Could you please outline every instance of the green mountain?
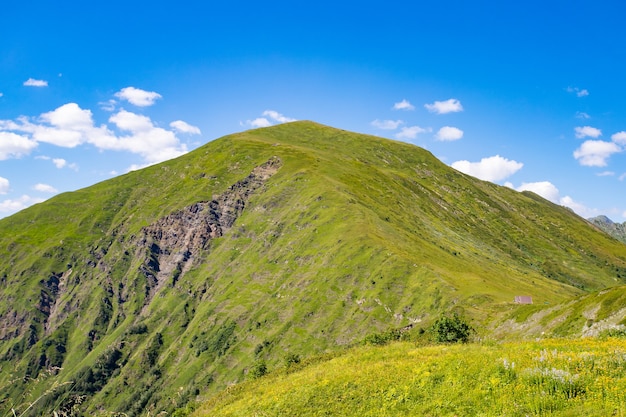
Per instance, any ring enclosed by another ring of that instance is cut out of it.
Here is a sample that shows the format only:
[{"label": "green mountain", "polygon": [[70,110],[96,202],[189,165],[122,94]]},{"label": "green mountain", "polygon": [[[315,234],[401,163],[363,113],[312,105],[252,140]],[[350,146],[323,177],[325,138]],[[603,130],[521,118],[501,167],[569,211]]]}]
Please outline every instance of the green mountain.
[{"label": "green mountain", "polygon": [[570,211],[530,193],[520,193],[457,172],[416,146],[305,122],[296,122],[222,137],[179,158],[56,197],[0,221],[0,382],[0,409],[6,415],[79,414],[94,415],[140,415],[170,412],[243,379],[256,363],[277,364],[290,355],[307,357],[346,348],[370,334],[387,330],[418,331],[445,312],[456,310],[472,320],[479,332],[489,333],[505,320],[523,320],[527,307],[513,304],[515,295],[532,296],[535,308],[554,305],[625,282],[626,276],[626,246],[601,232]]},{"label": "green mountain", "polygon": [[615,223],[607,217],[602,215],[592,218],[588,219],[591,223],[610,235],[623,242],[626,243],[626,223]]}]

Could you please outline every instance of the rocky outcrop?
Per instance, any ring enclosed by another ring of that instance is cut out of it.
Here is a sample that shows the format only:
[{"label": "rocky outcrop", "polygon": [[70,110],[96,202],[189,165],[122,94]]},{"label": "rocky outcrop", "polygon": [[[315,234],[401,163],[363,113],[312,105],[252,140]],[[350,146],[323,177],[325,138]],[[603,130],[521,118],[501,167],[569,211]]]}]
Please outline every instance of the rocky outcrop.
[{"label": "rocky outcrop", "polygon": [[193,256],[207,249],[211,240],[221,236],[230,229],[246,207],[249,199],[281,166],[281,160],[274,157],[257,167],[244,179],[234,184],[223,194],[215,197],[211,201],[199,202],[171,214],[144,228],[139,243],[140,250],[146,251],[146,257],[141,269],[147,280],[148,295],[154,294],[166,281],[173,284],[191,267]]},{"label": "rocky outcrop", "polygon": [[603,215],[588,219],[588,221],[602,230],[606,233],[623,242],[626,243],[626,223],[616,223],[607,217]]}]

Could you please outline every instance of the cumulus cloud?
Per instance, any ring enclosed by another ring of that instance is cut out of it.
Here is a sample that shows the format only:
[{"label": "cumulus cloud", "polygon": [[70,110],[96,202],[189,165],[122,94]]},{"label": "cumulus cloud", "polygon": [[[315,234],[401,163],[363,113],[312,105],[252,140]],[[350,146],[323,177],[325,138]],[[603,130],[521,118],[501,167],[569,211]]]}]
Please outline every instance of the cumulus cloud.
[{"label": "cumulus cloud", "polygon": [[[163,161],[187,153],[186,144],[181,144],[174,132],[155,126],[149,117],[122,110],[110,116],[109,120],[122,134],[117,134],[106,125],[96,126],[90,110],[82,109],[75,103],[68,103],[50,112],[44,113],[34,120],[22,117],[15,122],[6,122],[0,123],[0,129],[24,132],[31,136],[27,139],[34,143],[43,142],[62,147],[71,148],[84,144],[90,144],[102,150],[126,151],[141,155],[147,163],[151,164]],[[53,161],[57,167],[65,167],[65,162],[59,159]],[[77,168],[73,164],[67,166]],[[6,134],[12,132],[0,132]]]},{"label": "cumulus cloud", "polygon": [[33,185],[33,189],[40,192],[49,193],[56,193],[59,191],[58,190],[50,185],[41,183],[39,183],[34,186]]},{"label": "cumulus cloud", "polygon": [[530,191],[540,196],[553,203],[561,205],[569,208],[582,217],[587,218],[595,216],[599,214],[599,211],[588,207],[583,204],[576,201],[571,196],[561,196],[559,190],[555,185],[548,181],[539,181],[541,182],[522,183],[522,185],[516,188],[512,187],[518,191]]},{"label": "cumulus cloud", "polygon": [[[37,142],[25,136],[19,135],[12,132],[0,131],[0,160],[4,160],[12,158],[17,158],[29,154],[33,149],[37,147]],[[0,124],[0,130],[2,127]]]},{"label": "cumulus cloud", "polygon": [[254,128],[259,128],[272,126],[272,124],[268,119],[263,117],[260,117],[255,119],[246,121],[246,124]]},{"label": "cumulus cloud", "polygon": [[618,144],[622,145],[626,145],[626,131],[621,131],[616,133],[611,136],[612,141]]},{"label": "cumulus cloud", "polygon": [[377,119],[373,121],[372,120],[371,125],[379,129],[386,130],[394,130],[404,123],[402,120],[381,120]]},{"label": "cumulus cloud", "polygon": [[401,102],[395,103],[394,102],[393,110],[404,110],[408,111],[416,109],[415,108],[410,102],[405,99],[404,98]]},{"label": "cumulus cloud", "polygon": [[27,195],[23,195],[16,199],[8,199],[0,202],[0,213],[5,213],[10,214],[21,210],[29,206],[46,200],[42,198],[35,198]]},{"label": "cumulus cloud", "polygon": [[577,111],[579,112],[576,113],[576,117],[580,119],[590,119],[591,117],[590,115],[584,112]]},{"label": "cumulus cloud", "polygon": [[541,182],[524,183],[520,186],[515,189],[518,191],[531,191],[552,202],[559,204],[560,194],[558,188],[548,181],[539,181]]},{"label": "cumulus cloud", "polygon": [[560,204],[571,209],[580,216],[584,218],[588,218],[597,216],[601,214],[598,210],[594,208],[590,208],[581,203],[576,201],[569,196],[565,196],[560,198]]},{"label": "cumulus cloud", "polygon": [[240,121],[240,125],[244,126],[248,126],[254,128],[259,128],[272,126],[275,123],[284,123],[296,121],[297,119],[292,118],[285,116],[277,111],[271,110],[265,110],[262,114],[263,117],[259,117],[251,120],[248,120],[244,123]]},{"label": "cumulus cloud", "polygon": [[440,114],[444,114],[454,112],[459,112],[464,110],[460,101],[454,98],[452,98],[445,101],[436,101],[431,104],[425,104],[424,107],[428,110],[433,113]]},{"label": "cumulus cloud", "polygon": [[55,158],[53,159],[52,160],[53,164],[57,167],[56,168],[60,169],[64,168],[67,164],[67,162],[65,159],[59,158]]},{"label": "cumulus cloud", "polygon": [[440,129],[435,136],[436,139],[440,141],[455,141],[461,139],[463,136],[464,132],[456,127],[445,126]]},{"label": "cumulus cloud", "polygon": [[493,182],[500,181],[514,174],[523,167],[523,163],[507,159],[497,155],[490,157],[484,158],[479,162],[472,162],[464,160],[454,162],[451,166],[457,170],[480,179]]},{"label": "cumulus cloud", "polygon": [[5,194],[9,191],[10,185],[9,180],[5,178],[1,177],[0,178],[0,194]]},{"label": "cumulus cloud", "polygon": [[607,165],[607,160],[612,154],[621,152],[622,148],[614,142],[609,142],[598,140],[586,140],[579,148],[575,150],[573,154],[582,166],[603,167]]},{"label": "cumulus cloud", "polygon": [[46,87],[48,86],[48,82],[44,80],[41,80],[30,78],[23,83],[24,86],[37,87]]},{"label": "cumulus cloud", "polygon": [[157,100],[163,97],[159,94],[152,91],[147,91],[133,87],[130,87],[125,87],[115,94],[116,97],[122,100],[125,100],[136,106],[141,107],[145,107],[153,105]]},{"label": "cumulus cloud", "polygon": [[576,137],[579,138],[583,138],[588,137],[597,138],[602,135],[602,134],[601,130],[590,126],[584,126],[580,127],[576,127],[574,128]]},{"label": "cumulus cloud", "polygon": [[68,163],[65,159],[61,158],[52,158],[48,156],[36,156],[35,159],[50,161],[54,164],[56,168],[61,169],[67,167],[76,170],[78,170],[78,165],[74,163]]},{"label": "cumulus cloud", "polygon": [[275,121],[279,123],[285,123],[292,122],[296,121],[296,119],[284,116],[284,115],[273,110],[267,110],[261,115],[266,116]]},{"label": "cumulus cloud", "polygon": [[201,134],[201,132],[199,128],[195,126],[189,124],[181,120],[177,120],[170,123],[170,127],[171,127],[175,130],[181,133],[194,134]]},{"label": "cumulus cloud", "polygon": [[416,126],[412,126],[408,127],[403,127],[400,132],[396,134],[396,138],[402,140],[411,140],[416,139],[418,134],[425,133],[431,130]]},{"label": "cumulus cloud", "polygon": [[123,110],[111,116],[109,121],[117,126],[121,130],[130,133],[127,135],[118,137],[105,134],[92,137],[92,143],[101,149],[120,150],[124,150],[141,155],[149,163],[156,163],[179,156],[187,152],[186,145],[180,144],[178,139],[173,132],[155,126],[148,117]]}]

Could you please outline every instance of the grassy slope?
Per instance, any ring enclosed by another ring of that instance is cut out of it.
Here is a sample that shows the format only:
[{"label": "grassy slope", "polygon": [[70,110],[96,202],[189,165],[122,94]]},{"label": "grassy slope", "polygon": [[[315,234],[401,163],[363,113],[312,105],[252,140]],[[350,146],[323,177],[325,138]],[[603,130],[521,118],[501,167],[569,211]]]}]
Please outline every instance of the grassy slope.
[{"label": "grassy slope", "polygon": [[588,339],[572,340],[559,339],[509,344],[439,346],[417,347],[410,343],[396,343],[383,347],[359,347],[330,359],[311,360],[309,364],[295,368],[277,368],[268,375],[229,388],[201,406],[193,416],[281,416],[286,415],[309,416],[468,416],[472,415],[489,416],[601,416],[626,414],[626,400],[623,394],[626,384],[623,373],[626,342],[622,339]]},{"label": "grassy slope", "polygon": [[[596,231],[571,212],[528,193],[523,194],[460,174],[441,163],[426,151],[407,144],[337,130],[308,122],[298,122],[221,138],[185,156],[72,193],[63,194],[0,222],[0,276],[6,276],[0,295],[0,314],[28,311],[42,340],[0,373],[3,379],[17,378],[51,339],[64,338],[67,350],[61,374],[48,380],[75,381],[77,372],[96,363],[112,346],[121,349],[120,369],[92,401],[90,409],[126,410],[137,404],[180,405],[198,390],[215,390],[244,377],[244,370],[259,358],[277,364],[288,352],[309,356],[357,341],[368,333],[430,319],[453,306],[466,310],[479,324],[508,310],[514,295],[531,294],[537,303],[557,303],[591,290],[617,284],[626,276],[626,246]],[[284,162],[282,168],[252,200],[229,234],[215,241],[201,263],[173,286],[167,286],[144,308],[143,283],[129,237],[168,213],[221,193],[275,154]],[[72,270],[48,336],[44,336],[34,308],[41,290],[39,282],[53,273],[67,272]],[[157,362],[146,367],[146,351],[155,345]],[[127,388],[144,384],[153,387],[147,395]],[[34,398],[51,385],[48,381],[31,390]],[[29,400],[17,387],[12,402]],[[146,333],[128,332],[136,324],[146,324]],[[15,344],[0,343],[0,356]],[[97,335],[91,343],[85,336],[94,329]],[[163,345],[154,344],[160,333]]]},{"label": "grassy slope", "polygon": [[505,336],[510,337],[525,338],[540,337],[544,335],[561,336],[596,336],[606,331],[613,330],[623,331],[626,327],[626,286],[618,286],[599,291],[552,306],[544,306],[528,305],[511,311],[509,315],[503,316],[503,320],[494,325],[491,333],[497,337]]}]

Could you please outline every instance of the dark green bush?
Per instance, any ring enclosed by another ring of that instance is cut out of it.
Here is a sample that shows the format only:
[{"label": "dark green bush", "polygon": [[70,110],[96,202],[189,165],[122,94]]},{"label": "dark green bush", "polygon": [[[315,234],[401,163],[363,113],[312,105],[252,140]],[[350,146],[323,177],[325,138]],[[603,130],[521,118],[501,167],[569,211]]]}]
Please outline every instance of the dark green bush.
[{"label": "dark green bush", "polygon": [[249,375],[252,379],[256,379],[261,377],[267,374],[268,370],[266,362],[263,360],[261,360],[256,362],[250,370]]},{"label": "dark green bush", "polygon": [[391,329],[384,332],[378,333],[373,333],[366,336],[364,340],[365,344],[382,346],[394,341],[400,340],[402,337],[402,332],[397,329]]},{"label": "dark green bush", "polygon": [[471,334],[474,330],[467,322],[464,318],[455,313],[451,316],[446,315],[438,319],[432,326],[431,330],[433,334],[435,341],[439,343],[467,343]]}]

